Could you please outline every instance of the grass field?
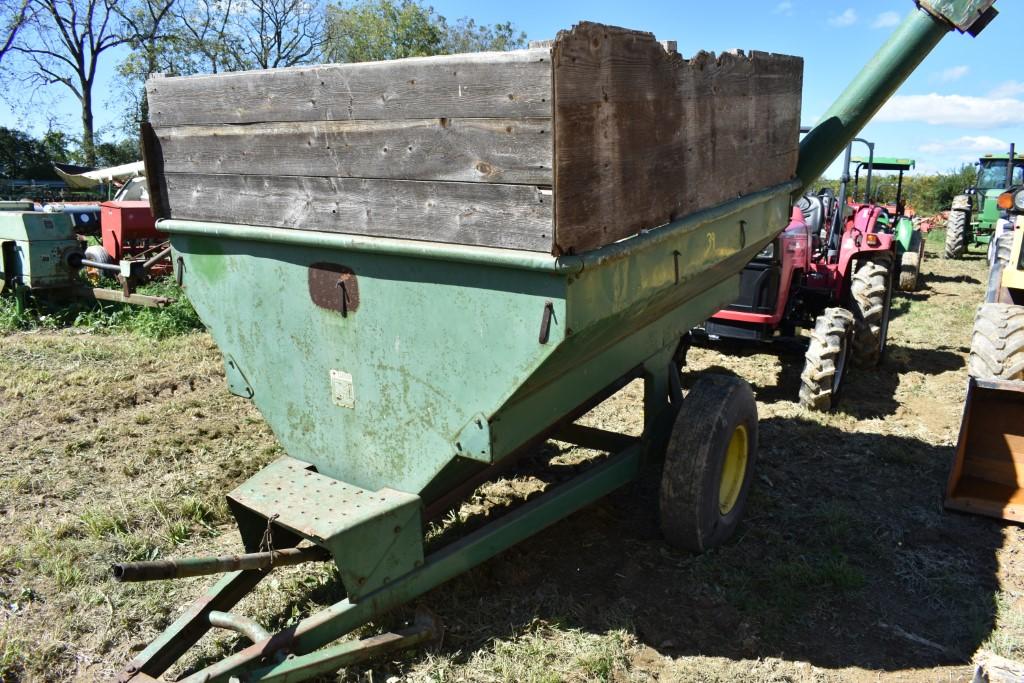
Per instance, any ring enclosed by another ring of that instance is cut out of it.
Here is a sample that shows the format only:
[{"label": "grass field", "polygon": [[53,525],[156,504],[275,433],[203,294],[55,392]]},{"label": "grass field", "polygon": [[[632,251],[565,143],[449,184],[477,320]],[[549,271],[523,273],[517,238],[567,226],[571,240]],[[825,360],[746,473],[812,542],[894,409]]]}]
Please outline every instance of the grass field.
[{"label": "grass field", "polygon": [[[741,375],[755,386],[761,420],[761,460],[746,519],[730,544],[698,557],[670,549],[660,538],[656,516],[656,472],[433,592],[377,627],[408,617],[416,605],[431,609],[448,629],[442,644],[341,673],[342,680],[533,681],[941,681],[970,680],[974,654],[984,650],[1012,658],[1024,656],[1024,535],[1017,526],[943,511],[942,498],[966,387],[965,363],[974,309],[982,297],[986,266],[980,253],[958,262],[940,260],[941,231],[930,240],[922,289],[895,298],[889,352],[880,369],[852,372],[839,410],[825,416],[804,411],[795,404],[801,361],[799,354],[716,346],[692,349],[684,384],[708,368]],[[240,548],[222,494],[283,453],[259,415],[246,401],[227,394],[218,350],[184,303],[171,314],[84,311],[16,314],[9,301],[0,303],[0,680],[108,680],[211,582],[207,579],[145,584],[115,584],[108,575],[112,561],[227,552]],[[282,627],[341,597],[330,568],[280,570],[240,607],[270,628]],[[550,477],[526,475],[484,486],[451,523],[463,525],[542,490]],[[593,424],[636,432],[641,422],[642,388],[633,383],[585,418]],[[230,635],[209,636],[178,672],[237,647]],[[575,463],[589,455],[551,442],[534,459]]]}]

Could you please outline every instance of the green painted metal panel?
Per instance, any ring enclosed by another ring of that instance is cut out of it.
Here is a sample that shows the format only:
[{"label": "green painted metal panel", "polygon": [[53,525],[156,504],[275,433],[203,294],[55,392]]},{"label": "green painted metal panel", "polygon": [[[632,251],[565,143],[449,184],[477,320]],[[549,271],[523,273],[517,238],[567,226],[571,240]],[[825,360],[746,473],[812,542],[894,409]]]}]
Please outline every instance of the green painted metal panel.
[{"label": "green painted metal panel", "polygon": [[988,9],[994,5],[994,0],[918,0],[919,4],[931,10],[935,15],[943,17],[954,26],[962,31],[968,30]]},{"label": "green painted metal panel", "polygon": [[74,271],[68,265],[67,258],[72,253],[81,251],[81,246],[75,236],[70,218],[66,214],[36,212],[0,211],[0,242],[3,246],[0,252],[0,272],[6,282],[14,282],[35,289],[66,287],[73,283]]},{"label": "green painted metal panel", "polygon": [[[162,221],[183,264],[184,288],[225,354],[231,390],[254,400],[289,455],[315,465],[320,473],[371,491],[386,487],[419,494],[453,461],[496,461],[536,435],[628,370],[675,342],[692,326],[737,296],[736,272],[786,225],[791,182],[593,252],[565,259],[474,247],[434,247],[426,257],[420,243],[377,245],[363,237],[357,250],[350,242],[319,236],[294,238],[299,231]],[[343,279],[352,290],[351,311],[341,307]],[[550,331],[542,342],[545,316],[550,316]]]},{"label": "green painted metal panel", "polygon": [[667,347],[674,348],[682,335],[739,296],[739,271],[758,252],[788,223],[790,209],[788,193],[783,186],[773,193],[759,193],[756,200],[733,206],[732,212],[716,211],[690,217],[685,228],[656,241],[645,249],[634,249],[617,259],[595,260],[578,275],[569,278],[567,340],[521,387],[493,421],[494,451],[498,457],[510,452],[592,395]]},{"label": "green painted metal panel", "polygon": [[874,171],[907,171],[915,168],[915,160],[907,158],[887,157],[876,157],[872,160],[862,157],[853,157],[850,161],[854,164],[868,165],[870,163]]},{"label": "green painted metal panel", "polygon": [[905,217],[900,217],[897,222],[894,232],[899,253],[902,253],[911,249],[911,245],[914,238],[915,230],[912,219]]},{"label": "green painted metal panel", "polygon": [[[175,256],[183,258],[185,290],[222,350],[251,389],[252,397],[290,456],[315,464],[320,473],[372,491],[386,486],[418,494],[446,463],[456,457],[458,437],[477,415],[492,415],[518,386],[556,349],[564,333],[566,276],[557,272],[507,268],[369,251],[171,233]],[[342,297],[341,289],[328,286],[319,305],[311,294],[311,265],[334,264],[353,272],[359,303],[346,313],[320,305]],[[548,344],[537,341],[545,307],[550,302],[554,310]]]}]

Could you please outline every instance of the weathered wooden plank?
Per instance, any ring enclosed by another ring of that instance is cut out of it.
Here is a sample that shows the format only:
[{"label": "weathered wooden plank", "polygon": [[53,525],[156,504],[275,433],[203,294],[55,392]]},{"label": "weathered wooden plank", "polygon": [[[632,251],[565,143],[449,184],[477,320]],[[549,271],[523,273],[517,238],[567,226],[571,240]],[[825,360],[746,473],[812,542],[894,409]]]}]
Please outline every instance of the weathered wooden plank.
[{"label": "weathered wooden plank", "polygon": [[659,44],[652,34],[587,23],[559,35],[552,53],[555,118],[555,252],[580,252],[622,239],[640,230],[789,179],[796,169],[803,60],[783,55],[727,53],[717,57],[703,52],[688,61]]},{"label": "weathered wooden plank", "polygon": [[457,181],[551,186],[553,146],[550,119],[418,119],[393,121],[350,121],[235,124],[212,126],[183,126],[159,129],[166,173],[195,173],[285,175]]},{"label": "weathered wooden plank", "polygon": [[390,61],[316,66],[195,76],[153,78],[146,82],[151,122],[158,128],[171,125],[303,121],[439,118],[542,118],[551,116],[551,83],[550,50],[540,49],[414,58]]},{"label": "weathered wooden plank", "polygon": [[172,218],[344,233],[550,252],[552,240],[552,207],[549,192],[525,185],[516,185],[293,176],[165,174],[169,213]]}]

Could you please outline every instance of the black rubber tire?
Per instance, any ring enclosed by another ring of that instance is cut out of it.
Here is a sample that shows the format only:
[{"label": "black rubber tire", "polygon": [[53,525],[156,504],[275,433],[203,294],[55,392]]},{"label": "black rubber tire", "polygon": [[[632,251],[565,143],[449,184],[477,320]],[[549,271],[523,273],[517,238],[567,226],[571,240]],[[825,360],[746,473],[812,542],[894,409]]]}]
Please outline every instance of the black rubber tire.
[{"label": "black rubber tire", "polygon": [[970,211],[954,210],[950,211],[947,222],[944,254],[946,259],[959,259],[963,257],[966,249],[967,228],[970,223]]},{"label": "black rubber tire", "polygon": [[[675,547],[696,552],[702,552],[725,542],[735,531],[744,512],[757,458],[757,412],[755,398],[749,385],[741,379],[726,375],[707,374],[699,377],[684,400],[674,423],[666,452],[660,490],[660,523],[666,542]],[[724,515],[720,509],[719,494],[725,457],[732,435],[741,424],[746,430],[748,448],[745,468],[734,504]]]},{"label": "black rubber tire", "polygon": [[848,308],[854,313],[854,333],[852,349],[852,359],[857,367],[868,368],[877,366],[884,354],[886,346],[893,285],[892,264],[889,256],[858,260],[854,265],[851,279],[849,303]]},{"label": "black rubber tire", "polygon": [[[109,264],[115,264],[116,262],[112,256],[101,246],[94,245],[87,248],[83,254],[86,259],[100,263]],[[95,277],[101,280],[114,279],[114,275],[110,271],[95,269]]]},{"label": "black rubber tire", "polygon": [[969,375],[979,379],[1024,380],[1024,306],[999,303],[985,303],[978,307],[975,319],[968,365]]},{"label": "black rubber tire", "polygon": [[905,251],[901,258],[898,284],[900,291],[909,292],[914,292],[917,288],[918,276],[920,269],[920,257],[917,251]]},{"label": "black rubber tire", "polygon": [[898,283],[899,291],[912,292],[917,289],[921,264],[923,256],[923,238],[919,231],[915,231],[911,239],[910,248],[901,255]]},{"label": "black rubber tire", "polygon": [[815,319],[815,326],[811,333],[809,346],[805,354],[805,363],[800,379],[799,402],[801,406],[814,410],[828,411],[836,407],[851,348],[854,323],[854,315],[844,308],[828,308]]}]

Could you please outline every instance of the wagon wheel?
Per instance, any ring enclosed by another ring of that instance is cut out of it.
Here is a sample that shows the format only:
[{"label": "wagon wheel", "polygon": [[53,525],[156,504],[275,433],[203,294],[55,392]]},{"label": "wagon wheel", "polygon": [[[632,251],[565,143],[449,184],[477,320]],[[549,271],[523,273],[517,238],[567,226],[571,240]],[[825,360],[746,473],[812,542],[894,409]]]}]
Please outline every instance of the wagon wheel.
[{"label": "wagon wheel", "polygon": [[758,431],[756,403],[750,386],[740,379],[723,375],[707,374],[698,379],[684,401],[674,423],[665,457],[660,494],[660,522],[667,543],[680,548],[700,552],[723,543],[733,534],[743,514],[757,457]]}]

